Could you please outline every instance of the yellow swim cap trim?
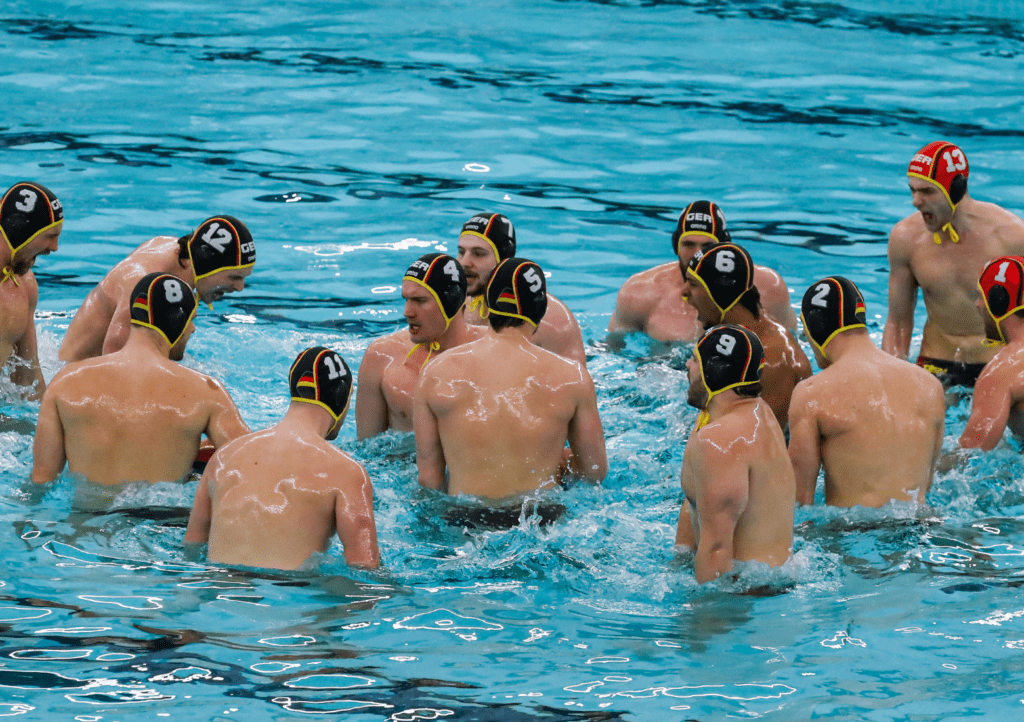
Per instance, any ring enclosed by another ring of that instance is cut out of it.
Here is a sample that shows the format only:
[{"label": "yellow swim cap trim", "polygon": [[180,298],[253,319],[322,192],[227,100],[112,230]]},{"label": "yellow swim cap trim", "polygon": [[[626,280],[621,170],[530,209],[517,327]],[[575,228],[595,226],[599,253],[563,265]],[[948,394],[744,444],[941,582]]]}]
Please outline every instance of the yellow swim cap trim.
[{"label": "yellow swim cap trim", "polygon": [[[191,257],[191,249],[189,249],[189,256],[192,267],[194,278],[196,283],[200,280],[224,271],[235,270],[242,270],[254,268],[254,263],[221,267],[198,276],[195,275],[194,266]],[[212,310],[212,304],[209,304],[211,308]]]},{"label": "yellow swim cap trim", "polygon": [[[715,391],[711,391],[704,374],[704,369],[699,350],[695,348],[694,355],[696,356],[701,376],[701,380],[708,392],[708,398],[705,406],[710,405],[711,399],[715,396],[725,391],[744,386],[761,383],[760,377],[756,380],[744,381],[735,382]],[[765,364],[763,358],[758,367],[758,371],[762,370]]]},{"label": "yellow swim cap trim", "polygon": [[[952,201],[946,188],[939,182],[925,175],[918,173],[908,172],[908,177],[918,178],[928,182],[940,189],[953,211],[957,209],[957,204]],[[954,243],[958,243],[960,239],[959,235],[949,222],[942,227],[940,231],[945,231],[949,234],[950,240]],[[936,232],[933,236],[934,244],[941,245],[942,240],[940,232]]]},{"label": "yellow swim cap trim", "polygon": [[1001,341],[999,342],[992,342],[998,345],[1004,345],[1008,343],[1002,331],[1001,325],[1001,321],[1013,314],[1017,311],[1022,309],[1024,306],[1020,306],[1008,309],[1006,313],[1000,316],[996,316],[989,305],[987,294],[981,284],[980,278],[977,285],[983,299],[986,311],[995,322]]},{"label": "yellow swim cap trim", "polygon": [[[434,299],[446,322],[445,330],[447,330],[450,325],[452,318],[447,316],[443,305],[436,291],[429,285],[422,280],[413,276],[407,275],[403,277],[403,281],[411,281],[419,285],[428,291]],[[463,307],[460,305],[459,310]]]},{"label": "yellow swim cap trim", "polygon": [[[825,349],[837,335],[843,331],[860,328],[867,328],[866,323],[857,323],[844,326],[837,329],[819,346],[810,333],[806,334],[814,347],[827,359],[831,360],[828,356]],[[805,330],[809,327],[803,312],[800,313],[800,318]]]},{"label": "yellow swim cap trim", "polygon": [[12,244],[5,231],[0,226],[0,232],[11,251],[11,260],[12,262],[18,251],[26,247],[37,237],[41,234],[63,223],[63,218],[47,225],[40,229],[20,245],[16,249]]},{"label": "yellow swim cap trim", "polygon": [[[337,422],[345,412],[348,409],[349,401],[347,401],[345,407],[340,414],[336,414],[329,406],[319,400],[293,396],[292,395],[291,400],[297,402],[309,403],[318,406],[327,411],[335,422]],[[351,397],[351,393],[350,391],[349,400]]]},{"label": "yellow swim cap trim", "polygon": [[466,230],[459,235],[471,235],[482,239],[486,241],[494,253],[495,262],[500,263],[502,259],[496,245],[494,243],[490,238],[480,233],[470,230]]},{"label": "yellow swim cap trim", "polygon": [[538,328],[538,324],[531,319],[523,315],[514,313],[506,312],[491,308],[490,313],[524,320],[535,328]]},{"label": "yellow swim cap trim", "polygon": [[706,410],[700,410],[696,424],[695,431],[699,431],[710,422],[710,413]]},{"label": "yellow swim cap trim", "polygon": [[687,273],[698,281],[708,294],[708,296],[719,310],[721,315],[719,321],[719,322],[724,321],[724,316],[737,304],[744,294],[742,293],[727,307],[723,309],[718,303],[704,279],[691,269],[687,269]]},{"label": "yellow swim cap trim", "polygon": [[[162,338],[168,343],[169,347],[172,347],[183,337],[189,326],[194,320],[198,308],[193,308],[187,321],[184,325],[182,331],[173,342],[168,337],[164,331],[155,325],[132,318],[131,324],[151,329],[159,333]],[[145,305],[136,303],[133,307],[138,307],[143,308],[149,311],[149,307]]]}]

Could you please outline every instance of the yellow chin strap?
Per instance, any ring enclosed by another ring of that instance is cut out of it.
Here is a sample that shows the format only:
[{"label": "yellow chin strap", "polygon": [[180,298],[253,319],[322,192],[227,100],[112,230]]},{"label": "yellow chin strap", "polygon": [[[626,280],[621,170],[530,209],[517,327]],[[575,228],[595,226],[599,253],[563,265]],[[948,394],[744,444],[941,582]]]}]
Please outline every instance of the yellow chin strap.
[{"label": "yellow chin strap", "polygon": [[489,315],[490,310],[486,303],[485,294],[481,294],[467,303],[467,309],[472,312],[475,311],[481,319],[487,319]]},{"label": "yellow chin strap", "polygon": [[695,431],[701,430],[710,420],[710,416],[709,412],[705,409],[700,411],[698,417],[695,429]]},{"label": "yellow chin strap", "polygon": [[[959,235],[953,227],[950,221],[942,227],[941,231],[945,231],[949,234],[950,240],[954,243],[958,243],[960,239]],[[936,232],[933,237],[935,244],[940,245],[942,244],[941,232]]]},{"label": "yellow chin strap", "polygon": [[436,351],[440,351],[440,345],[439,341],[435,340],[428,344],[420,343],[415,344],[407,355],[406,360],[407,362],[415,352],[422,347],[428,347],[428,352],[426,358],[421,365],[421,370],[429,361],[432,354]]},{"label": "yellow chin strap", "polygon": [[4,277],[0,281],[0,286],[9,279],[13,282],[15,286],[20,287],[20,284],[12,266],[8,265],[9,266],[4,267],[2,272]]}]

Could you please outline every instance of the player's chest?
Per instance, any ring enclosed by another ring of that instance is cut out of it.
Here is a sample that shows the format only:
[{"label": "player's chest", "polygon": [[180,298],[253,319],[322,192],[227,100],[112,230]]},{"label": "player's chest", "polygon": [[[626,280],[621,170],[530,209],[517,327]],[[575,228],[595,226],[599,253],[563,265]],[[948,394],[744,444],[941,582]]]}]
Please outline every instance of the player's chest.
[{"label": "player's chest", "polygon": [[28,293],[24,287],[15,286],[13,279],[0,284],[0,335],[6,341],[16,339],[22,335],[30,322]]}]

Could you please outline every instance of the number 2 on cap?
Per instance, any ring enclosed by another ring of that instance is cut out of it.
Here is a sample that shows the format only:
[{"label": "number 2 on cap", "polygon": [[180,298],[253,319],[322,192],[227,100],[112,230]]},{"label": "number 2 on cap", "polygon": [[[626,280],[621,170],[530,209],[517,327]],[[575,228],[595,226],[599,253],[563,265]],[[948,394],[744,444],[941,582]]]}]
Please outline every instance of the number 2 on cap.
[{"label": "number 2 on cap", "polygon": [[829,290],[829,285],[826,283],[822,283],[815,287],[816,293],[811,300],[811,304],[817,306],[824,308],[827,307],[826,297]]}]

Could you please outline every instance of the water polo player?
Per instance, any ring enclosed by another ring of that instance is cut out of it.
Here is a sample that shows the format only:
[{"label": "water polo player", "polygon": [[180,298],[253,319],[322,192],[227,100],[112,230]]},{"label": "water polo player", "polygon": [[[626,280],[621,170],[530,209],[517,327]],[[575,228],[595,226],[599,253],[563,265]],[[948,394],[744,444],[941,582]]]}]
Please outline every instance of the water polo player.
[{"label": "water polo player", "polygon": [[31,398],[38,399],[45,389],[45,382],[40,368],[34,314],[38,300],[38,286],[34,275],[30,272],[38,256],[56,251],[64,217],[62,204],[49,189],[35,182],[19,182],[7,190],[0,201],[0,230],[4,243],[0,245],[0,267],[3,275],[0,279],[0,366],[6,365],[9,359],[16,358],[9,377],[18,386],[32,387]]},{"label": "water polo player", "polygon": [[941,383],[925,370],[880,350],[868,335],[864,298],[852,280],[832,275],[810,285],[803,297],[801,319],[822,371],[797,385],[791,400],[789,452],[796,476],[798,502],[813,504],[820,468],[825,468],[825,502],[830,505],[879,507],[893,500],[923,502],[930,487],[944,436],[945,401]]},{"label": "water polo player", "polygon": [[[424,369],[415,400],[415,426],[419,483],[428,488],[504,500],[556,484],[564,474],[599,482],[608,470],[605,446],[594,386],[585,366],[534,345],[531,340],[550,306],[543,270],[533,261],[514,257],[502,261],[491,276],[486,291],[490,309],[488,333],[477,340],[443,354]],[[567,440],[572,454],[566,461],[564,452]]]},{"label": "water polo player", "polygon": [[999,256],[1024,255],[1024,221],[999,206],[973,199],[968,191],[969,164],[965,152],[953,143],[936,140],[918,151],[912,158],[906,171],[915,213],[900,221],[889,235],[889,310],[881,348],[903,359],[909,356],[919,287],[922,291],[927,314],[917,363],[940,378],[945,386],[971,386],[996,351],[985,343],[984,321],[975,309],[976,283],[986,262]]},{"label": "water polo player", "polygon": [[431,253],[421,257],[410,265],[402,280],[402,296],[405,302],[403,315],[409,327],[372,341],[359,366],[359,380],[356,404],[357,436],[366,438],[388,430],[411,431],[413,427],[412,416],[413,393],[422,368],[437,355],[480,336],[483,328],[468,326],[465,317],[465,304],[467,284],[465,271],[457,260],[447,254]]},{"label": "water polo player", "polygon": [[[609,342],[621,347],[624,335],[639,330],[655,340],[666,342],[693,341],[700,336],[703,327],[694,315],[694,309],[683,300],[684,277],[691,259],[700,251],[732,240],[721,208],[713,202],[701,200],[691,203],[681,212],[671,237],[671,247],[678,261],[663,264],[631,276],[619,291],[614,312],[609,325]],[[789,293],[785,283],[777,272],[763,266],[755,266],[753,280],[767,313],[790,330],[795,330],[795,315],[790,305]]]},{"label": "water polo player", "polygon": [[380,559],[373,509],[373,489],[365,468],[328,442],[336,437],[347,415],[352,391],[352,373],[340,354],[323,346],[304,349],[293,362],[288,375],[291,403],[283,419],[273,427],[241,437],[220,449],[200,480],[185,537],[185,543],[209,542],[208,559],[214,563],[278,569],[296,569],[317,554],[327,552],[335,532],[342,544],[345,561],[350,565],[376,569]]},{"label": "water polo player", "polygon": [[1003,256],[991,260],[984,268],[978,280],[979,305],[984,315],[987,338],[999,344],[997,352],[978,377],[973,396],[971,414],[960,441],[962,447],[992,450],[999,442],[1008,426],[1016,437],[1024,437],[1024,412],[1021,408],[1024,397],[1024,375],[1020,372],[1024,363],[1024,256]]},{"label": "water polo player", "polygon": [[792,390],[799,381],[811,375],[810,363],[791,332],[766,314],[760,302],[758,289],[753,285],[754,265],[749,253],[737,244],[719,244],[691,258],[683,288],[688,303],[696,309],[698,319],[706,328],[721,323],[742,325],[754,331],[764,345],[765,367],[762,380],[762,397],[773,409],[781,427],[785,429],[788,422],[788,410]]},{"label": "water polo player", "polygon": [[187,480],[204,434],[217,449],[249,431],[224,386],[210,377],[176,363],[173,359],[180,359],[193,330],[197,301],[190,286],[176,275],[153,273],[141,278],[130,291],[131,315],[128,339],[121,350],[99,357],[66,364],[54,377],[42,400],[34,445],[33,482],[49,482],[60,474],[66,462],[71,472],[99,485],[117,486],[129,482],[170,482]]},{"label": "water polo player", "polygon": [[698,342],[688,363],[689,403],[701,411],[684,451],[681,482],[685,495],[677,527],[676,544],[694,550],[694,573],[699,584],[711,581],[732,570],[734,560],[759,561],[774,567],[782,564],[792,555],[795,484],[783,434],[770,407],[759,396],[765,359],[763,347],[755,332],[737,325],[714,326]]},{"label": "water polo player", "polygon": [[196,292],[201,302],[210,306],[226,294],[243,290],[247,279],[252,273],[256,257],[254,240],[246,225],[233,216],[221,215],[206,219],[192,232],[180,237],[158,236],[142,244],[112,269],[88,295],[69,326],[59,350],[59,357],[64,361],[80,360],[120,349],[126,341],[130,319],[128,292],[141,276],[155,272],[174,275]]},{"label": "water polo player", "polygon": [[[499,263],[514,256],[517,250],[516,233],[511,221],[503,215],[494,213],[479,213],[470,218],[463,226],[458,239],[458,259],[465,266],[468,283],[466,320],[472,325],[486,326],[489,309],[486,296],[486,288],[492,273]],[[586,364],[586,353],[578,321],[565,304],[548,293],[548,309],[532,340],[537,345],[559,355]]]}]

